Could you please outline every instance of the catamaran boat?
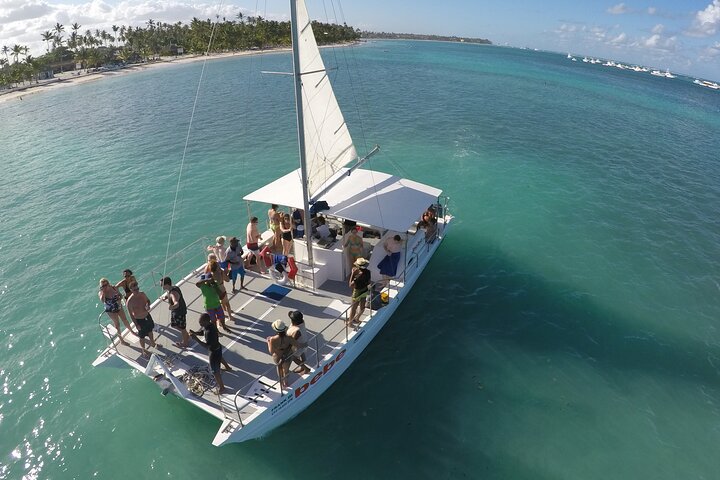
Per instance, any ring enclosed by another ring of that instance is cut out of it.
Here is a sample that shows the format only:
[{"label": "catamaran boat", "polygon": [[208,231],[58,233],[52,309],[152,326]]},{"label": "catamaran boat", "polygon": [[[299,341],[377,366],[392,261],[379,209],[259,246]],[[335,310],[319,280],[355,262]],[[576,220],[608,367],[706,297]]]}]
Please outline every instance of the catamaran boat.
[{"label": "catamaran boat", "polygon": [[[159,347],[149,348],[150,356],[142,355],[137,338],[125,330],[127,345],[119,344],[114,326],[106,324],[107,317],[101,312],[97,322],[109,343],[92,365],[129,365],[153,381],[163,394],[171,393],[219,420],[220,427],[212,443],[217,446],[258,438],[295,417],[327,390],[352,364],[383,327],[407,295],[445,237],[454,217],[448,212],[448,200],[438,188],[363,167],[377,146],[363,158],[359,158],[318,49],[304,0],[291,0],[292,52],[300,167],[243,197],[247,201],[298,209],[308,221],[320,209],[330,231],[335,230],[338,236],[315,238],[307,221],[303,236],[293,239],[293,251],[282,274],[278,272],[270,259],[267,266],[274,274],[247,272],[244,290],[228,294],[233,315],[227,322],[230,331],[220,334],[223,356],[233,369],[222,373],[225,390],[220,393],[208,368],[207,350],[193,342],[184,350],[173,345],[181,336],[170,326],[169,309],[158,286],[161,276],[169,275],[182,292],[188,309],[187,329],[198,330],[198,317],[204,310],[201,293],[196,284],[205,271],[208,239],[198,239],[138,280],[141,288],[153,301],[150,306]],[[268,351],[267,337],[274,334],[271,325],[278,318],[287,322],[290,311],[302,311],[309,338],[305,343],[307,373],[291,373],[284,383]],[[380,288],[373,288],[358,326],[348,322],[351,292],[348,283],[351,267],[341,236],[348,228],[361,229],[363,257],[368,260],[372,279]],[[395,276],[381,276],[378,265],[385,257],[384,241],[399,234],[403,248]],[[260,244],[269,243],[274,236],[270,230],[263,232]],[[434,211],[431,222],[418,222],[428,210]],[[261,263],[275,256],[266,254],[257,262]]]}]

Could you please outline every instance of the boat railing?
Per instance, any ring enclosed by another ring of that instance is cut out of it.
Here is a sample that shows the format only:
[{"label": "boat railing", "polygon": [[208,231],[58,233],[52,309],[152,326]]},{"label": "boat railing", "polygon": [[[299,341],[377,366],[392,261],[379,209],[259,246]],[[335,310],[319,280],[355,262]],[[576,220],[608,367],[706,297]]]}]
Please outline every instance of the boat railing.
[{"label": "boat railing", "polygon": [[[148,270],[147,272],[137,277],[138,284],[150,299],[157,299],[162,295],[163,291],[160,282],[163,276],[169,276],[172,278],[176,273],[187,271],[187,265],[192,263],[204,265],[206,261],[206,246],[212,243],[209,237],[203,236],[192,242],[172,255],[165,261]],[[97,320],[101,333],[108,337],[108,348],[114,343],[108,325],[103,322],[104,310],[104,306],[101,306],[102,310],[98,316]],[[198,263],[198,247],[202,247],[199,253],[201,261]],[[121,308],[124,308],[125,302],[123,298]]]},{"label": "boat railing", "polygon": [[[362,328],[372,320],[379,310],[371,307],[381,301],[383,306],[387,303],[382,301],[383,293],[387,294],[387,301],[392,301],[393,294],[398,292],[402,284],[390,282],[380,290],[374,289],[372,283],[369,288],[371,293],[367,299],[369,305],[365,310],[370,312],[364,323],[355,328],[348,323],[351,306],[347,308],[334,318],[321,330],[310,337],[307,343],[306,352],[311,354],[306,359],[307,364],[313,365],[316,369],[320,367],[322,360],[335,351],[342,345],[348,342],[353,331]],[[233,397],[236,418],[229,415],[225,408],[222,408],[224,414],[227,419],[238,421],[241,427],[245,427],[242,418],[242,409],[253,402],[245,396],[261,378],[271,379],[275,382],[270,385],[264,385],[274,390],[281,382],[277,365],[273,365],[238,390]],[[344,327],[340,329],[329,338],[325,338],[325,333],[329,330],[336,328],[340,321]],[[241,406],[238,401],[242,398],[244,401]]]}]

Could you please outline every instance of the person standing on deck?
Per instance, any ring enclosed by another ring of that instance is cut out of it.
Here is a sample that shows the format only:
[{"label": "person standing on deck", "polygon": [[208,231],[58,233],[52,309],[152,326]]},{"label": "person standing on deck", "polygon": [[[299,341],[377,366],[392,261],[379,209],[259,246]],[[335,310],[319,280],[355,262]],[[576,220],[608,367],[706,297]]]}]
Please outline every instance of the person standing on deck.
[{"label": "person standing on deck", "polygon": [[344,237],[343,246],[346,250],[346,255],[349,265],[350,271],[354,265],[355,261],[363,255],[364,245],[362,237],[359,234],[359,227],[353,226]]},{"label": "person standing on deck", "polygon": [[123,280],[119,281],[115,286],[117,289],[122,287],[125,292],[125,299],[127,300],[129,296],[130,296],[132,292],[130,286],[133,282],[137,282],[130,269],[124,269],[123,272]]},{"label": "person standing on deck", "polygon": [[281,388],[286,388],[290,385],[287,380],[292,357],[292,350],[296,343],[295,339],[287,335],[287,325],[281,320],[277,320],[272,323],[272,327],[277,335],[266,337],[268,350],[272,357],[273,361],[277,367]]},{"label": "person standing on deck", "polygon": [[[191,330],[190,335],[194,340],[208,350],[208,359],[211,370],[218,386],[217,394],[224,393],[225,387],[221,373],[221,363],[224,364],[228,371],[233,371],[223,358],[222,351],[222,346],[219,341],[219,332],[208,314],[201,314],[199,321],[202,331],[196,332]],[[199,340],[197,336],[203,333],[204,341]]]},{"label": "person standing on deck", "polygon": [[134,334],[126,316],[121,301],[121,296],[116,287],[112,286],[106,278],[101,278],[99,282],[99,290],[98,295],[100,300],[104,305],[104,310],[111,319],[116,330],[119,341],[122,345],[128,345],[121,334],[119,321],[121,319],[127,330]]},{"label": "person standing on deck", "polygon": [[225,257],[228,264],[228,268],[230,269],[230,276],[232,283],[233,293],[237,293],[238,291],[235,287],[238,274],[240,277],[240,289],[244,289],[244,279],[245,275],[244,262],[242,257],[243,253],[242,247],[239,244],[239,240],[235,237],[230,238],[230,245],[225,253]]},{"label": "person standing on deck", "polygon": [[258,221],[258,217],[252,217],[246,228],[246,246],[252,256],[255,258],[257,266],[260,270],[260,273],[265,273],[264,265],[261,261],[260,249],[259,244],[261,237],[257,227]]},{"label": "person standing on deck", "polygon": [[278,205],[272,204],[270,209],[268,211],[268,218],[269,226],[273,234],[273,240],[271,248],[274,252],[281,250],[282,246],[281,240],[280,221],[280,214],[278,210]]},{"label": "person standing on deck", "polygon": [[149,353],[145,346],[145,337],[149,337],[150,347],[162,347],[154,341],[153,330],[155,325],[150,313],[150,303],[149,299],[145,293],[141,292],[136,280],[128,285],[131,293],[126,302],[127,309],[138,330],[137,334],[139,338],[143,356],[149,356]]},{"label": "person standing on deck", "polygon": [[226,249],[225,244],[226,238],[223,236],[218,236],[216,239],[216,244],[207,247],[207,251],[215,254],[217,259],[220,264],[221,268],[226,269],[227,265],[225,262],[225,255]]},{"label": "person standing on deck", "polygon": [[308,344],[309,336],[306,329],[302,312],[296,310],[287,312],[292,324],[287,331],[287,335],[296,340],[296,345],[293,354],[293,361],[299,366],[292,371],[302,375],[310,373],[310,368],[305,364],[306,358],[305,354]]},{"label": "person standing on deck", "polygon": [[206,266],[205,273],[209,273],[212,274],[213,279],[218,288],[220,301],[222,306],[225,310],[226,314],[226,318],[232,318],[233,317],[228,295],[224,283],[226,274],[218,262],[216,255],[212,253],[208,255],[208,260]]},{"label": "person standing on deck", "polygon": [[388,237],[383,244],[383,246],[386,252],[386,256],[378,263],[378,268],[383,277],[383,282],[385,286],[388,286],[391,278],[395,277],[397,273],[397,269],[400,261],[402,248],[403,246],[401,235],[395,235],[392,237]]},{"label": "person standing on deck", "polygon": [[189,346],[189,336],[186,327],[187,306],[182,293],[179,287],[173,285],[170,277],[164,277],[161,281],[161,286],[168,293],[163,296],[163,300],[167,301],[170,312],[170,320],[171,326],[177,329],[181,332],[182,341],[174,344],[179,348],[183,349]]},{"label": "person standing on deck", "polygon": [[220,295],[220,290],[215,282],[211,273],[201,274],[199,281],[195,284],[201,291],[203,298],[205,311],[211,319],[221,325],[225,331],[229,331],[225,323],[225,316],[221,306]]},{"label": "person standing on deck", "polygon": [[349,327],[360,323],[360,318],[364,311],[366,303],[365,299],[369,292],[369,288],[371,277],[371,273],[367,268],[369,261],[361,257],[355,261],[350,277],[349,285],[352,289],[351,305],[350,314],[346,323]]}]

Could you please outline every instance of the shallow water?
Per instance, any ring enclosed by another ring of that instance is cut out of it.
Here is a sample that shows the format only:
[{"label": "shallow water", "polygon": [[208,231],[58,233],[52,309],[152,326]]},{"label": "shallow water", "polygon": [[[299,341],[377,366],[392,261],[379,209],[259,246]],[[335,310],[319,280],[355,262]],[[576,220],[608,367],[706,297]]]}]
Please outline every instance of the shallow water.
[{"label": "shallow water", "polygon": [[[306,412],[261,440],[217,449],[209,445],[220,423],[177,399],[161,397],[153,383],[126,369],[93,369],[90,364],[104,344],[98,328],[95,289],[99,276],[117,279],[125,267],[144,273],[164,261],[175,189],[201,64],[179,65],[25,97],[23,102],[1,103],[0,252],[0,478],[190,478],[211,471],[219,477],[318,478],[716,478],[720,465],[715,448],[720,442],[720,331],[720,229],[717,224],[720,201],[720,95],[682,78],[672,80],[568,61],[561,55],[482,46],[421,42],[375,42],[360,47],[323,51],[328,65],[337,65],[336,91],[360,151],[382,145],[371,167],[441,187],[450,196],[457,223],[405,303],[353,367]],[[209,61],[185,158],[170,252],[200,237],[241,233],[248,215],[242,195],[297,166],[291,85],[286,77],[260,75],[259,70],[289,70],[289,54]]]}]

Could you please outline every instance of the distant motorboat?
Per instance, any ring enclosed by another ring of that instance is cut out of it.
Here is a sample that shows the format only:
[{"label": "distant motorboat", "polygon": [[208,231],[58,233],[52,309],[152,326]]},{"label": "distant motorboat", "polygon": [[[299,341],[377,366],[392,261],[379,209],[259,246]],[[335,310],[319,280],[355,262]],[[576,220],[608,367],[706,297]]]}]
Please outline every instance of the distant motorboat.
[{"label": "distant motorboat", "polygon": [[585,63],[587,63],[591,61],[587,58],[589,57],[585,57],[581,60]]},{"label": "distant motorboat", "polygon": [[569,53],[568,52],[567,57],[568,59],[572,59],[573,58],[571,54]]},{"label": "distant motorboat", "polygon": [[695,79],[693,83],[697,84],[704,87],[710,88],[716,90],[720,90],[720,84],[713,82],[703,80]]},{"label": "distant motorboat", "polygon": [[572,59],[571,57],[571,61],[576,62],[577,60],[577,59],[573,57]]},{"label": "distant motorboat", "polygon": [[616,65],[614,61],[610,60],[603,64],[603,66],[614,67]]},{"label": "distant motorboat", "polygon": [[652,75],[657,76],[664,76],[666,75],[662,72],[658,70],[653,70],[649,73]]},{"label": "distant motorboat", "polygon": [[672,74],[669,70],[668,68],[664,74],[663,72],[663,76],[667,78],[676,78],[676,76]]}]

